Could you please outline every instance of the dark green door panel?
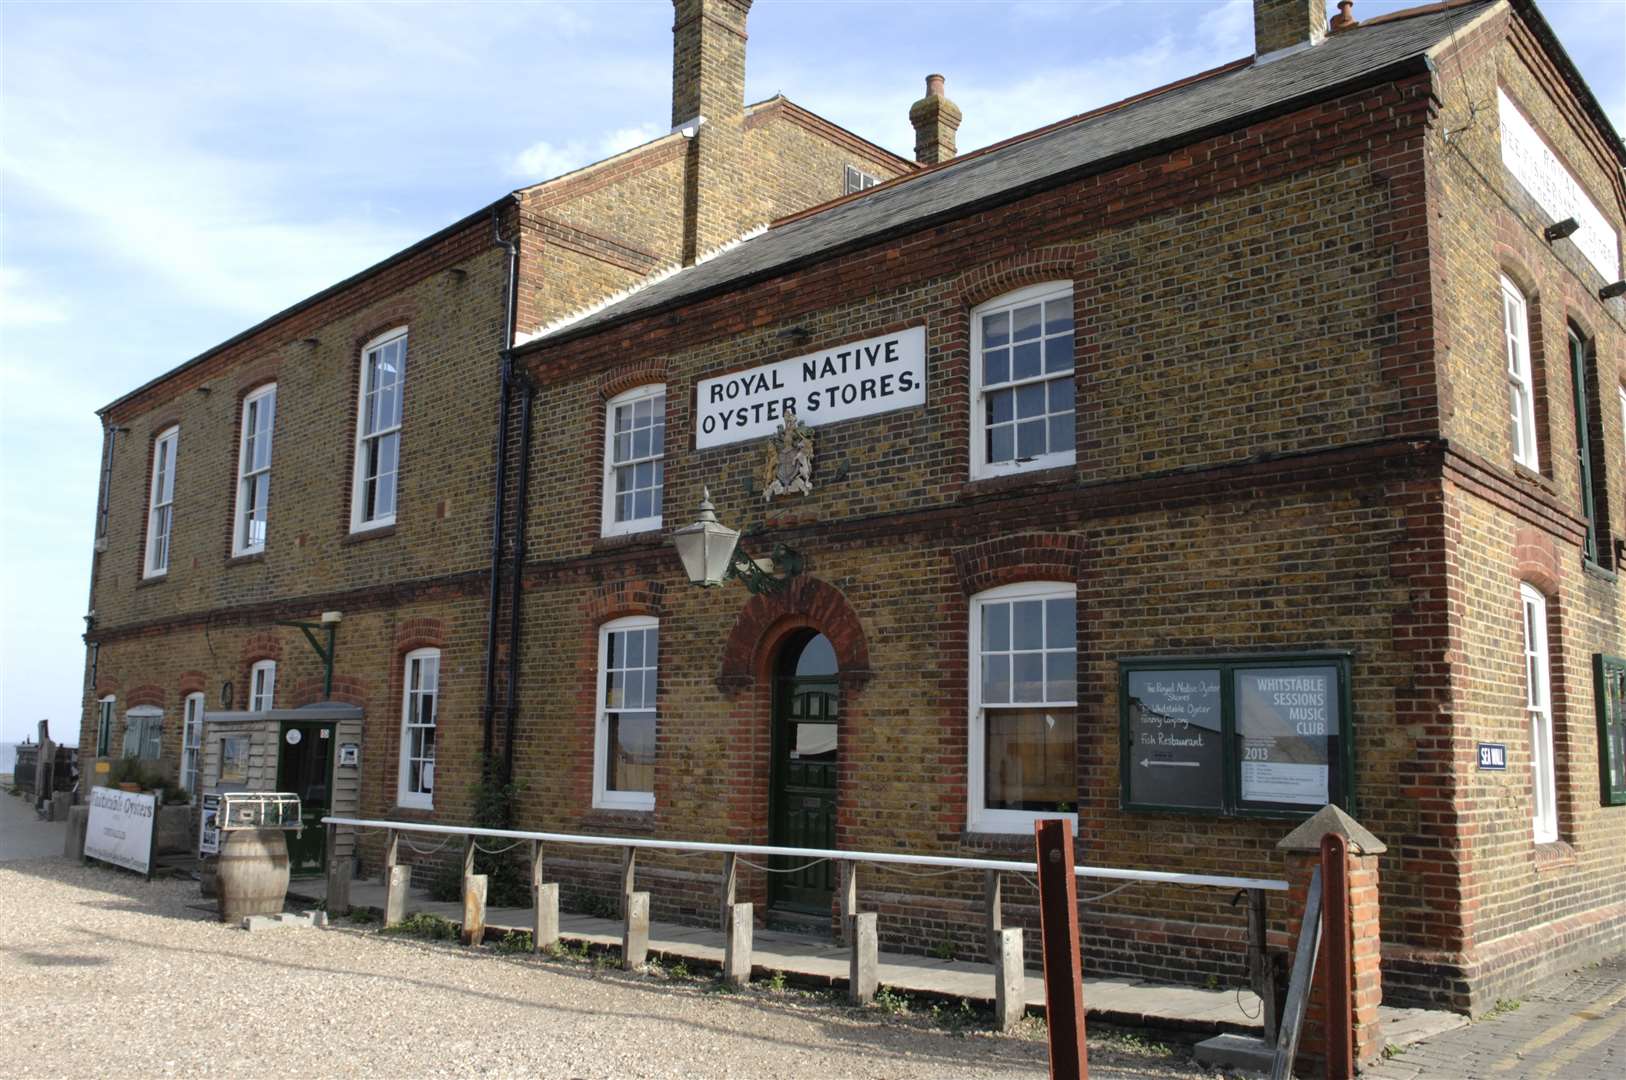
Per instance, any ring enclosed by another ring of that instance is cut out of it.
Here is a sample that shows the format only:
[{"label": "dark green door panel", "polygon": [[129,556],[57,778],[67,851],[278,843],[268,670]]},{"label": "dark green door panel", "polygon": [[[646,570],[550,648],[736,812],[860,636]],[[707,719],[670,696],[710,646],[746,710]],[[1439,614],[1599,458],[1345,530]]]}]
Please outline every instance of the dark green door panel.
[{"label": "dark green door panel", "polygon": [[310,876],[323,874],[325,853],[325,829],[319,820],[329,812],[331,800],[335,727],[332,722],[288,721],[283,723],[279,744],[278,791],[295,793],[301,798],[302,832],[287,834],[291,876]]},{"label": "dark green door panel", "polygon": [[[770,802],[771,843],[782,846],[831,849],[835,848],[836,768],[838,737],[838,689],[834,673],[796,674],[792,656],[780,667],[793,673],[778,678],[775,695],[772,786]],[[773,908],[828,915],[835,884],[834,864],[824,861],[808,867],[806,858],[786,857],[774,859],[775,868],[792,872],[770,874],[770,897]],[[809,641],[792,643],[788,651],[819,654],[829,648],[822,636]],[[803,663],[802,670],[820,665]]]}]

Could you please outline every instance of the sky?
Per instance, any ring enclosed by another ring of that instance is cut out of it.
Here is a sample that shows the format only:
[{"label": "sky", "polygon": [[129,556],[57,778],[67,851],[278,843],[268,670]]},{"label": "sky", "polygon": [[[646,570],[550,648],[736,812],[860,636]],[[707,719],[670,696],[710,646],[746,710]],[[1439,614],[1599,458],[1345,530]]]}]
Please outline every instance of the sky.
[{"label": "sky", "polygon": [[[0,1],[0,613],[0,742],[20,739],[47,717],[58,740],[76,740],[84,674],[84,629],[101,438],[95,409],[277,311],[428,235],[506,193],[665,133],[670,116],[670,2],[382,4],[29,3]],[[1087,0],[1021,3],[756,0],[748,21],[747,100],[779,94],[909,158],[914,139],[906,114],[929,72],[946,74],[948,95],[963,109],[962,152],[1252,53],[1249,0]],[[1626,0],[1546,0],[1540,6],[1618,129],[1626,131]],[[1360,0],[1357,19],[1412,5]]]}]

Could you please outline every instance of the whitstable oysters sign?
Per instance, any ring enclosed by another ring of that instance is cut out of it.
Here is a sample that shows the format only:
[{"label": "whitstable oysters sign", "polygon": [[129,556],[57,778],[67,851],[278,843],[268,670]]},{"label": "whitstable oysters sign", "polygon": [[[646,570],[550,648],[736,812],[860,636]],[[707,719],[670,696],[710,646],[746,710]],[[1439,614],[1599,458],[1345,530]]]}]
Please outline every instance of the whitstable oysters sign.
[{"label": "whitstable oysters sign", "polygon": [[913,328],[698,382],[695,419],[697,450],[773,435],[788,413],[793,411],[802,424],[815,426],[925,405],[925,327]]}]

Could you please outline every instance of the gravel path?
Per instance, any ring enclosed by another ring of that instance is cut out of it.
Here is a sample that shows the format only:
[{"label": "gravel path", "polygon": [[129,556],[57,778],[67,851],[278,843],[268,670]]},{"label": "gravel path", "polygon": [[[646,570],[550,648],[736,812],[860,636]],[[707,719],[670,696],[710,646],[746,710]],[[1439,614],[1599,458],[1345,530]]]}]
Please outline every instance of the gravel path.
[{"label": "gravel path", "polygon": [[[214,922],[193,882],[144,880],[108,868],[76,866],[57,858],[0,863],[0,975],[8,1032],[0,1076],[210,1075],[273,1076],[821,1077],[1043,1077],[1046,1065],[1042,1040],[945,1031],[921,1016],[894,1017],[879,1009],[854,1010],[823,996],[762,990],[739,994],[712,993],[710,979],[682,982],[603,970],[577,960],[539,959],[381,935],[371,928],[283,929],[252,934]],[[1206,1075],[1180,1057],[1145,1051],[1132,1039],[1092,1040],[1092,1072],[1099,1077]]]}]

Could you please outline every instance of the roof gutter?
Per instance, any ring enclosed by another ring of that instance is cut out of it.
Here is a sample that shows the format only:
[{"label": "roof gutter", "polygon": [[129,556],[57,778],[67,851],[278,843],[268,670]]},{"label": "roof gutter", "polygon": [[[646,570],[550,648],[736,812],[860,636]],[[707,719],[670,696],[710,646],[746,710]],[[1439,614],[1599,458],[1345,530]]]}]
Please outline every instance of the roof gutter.
[{"label": "roof gutter", "polygon": [[599,322],[559,331],[515,347],[516,359],[595,335],[624,324],[670,312],[737,289],[948,222],[985,211],[1220,134],[1300,109],[1306,105],[1408,76],[1431,72],[1434,64],[1421,52],[1330,87],[1320,88],[1194,131],[1160,139],[1086,164],[852,240],[675,297],[655,305]]}]

